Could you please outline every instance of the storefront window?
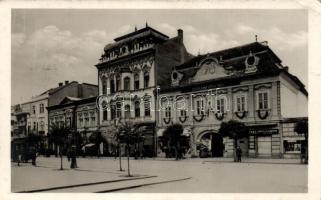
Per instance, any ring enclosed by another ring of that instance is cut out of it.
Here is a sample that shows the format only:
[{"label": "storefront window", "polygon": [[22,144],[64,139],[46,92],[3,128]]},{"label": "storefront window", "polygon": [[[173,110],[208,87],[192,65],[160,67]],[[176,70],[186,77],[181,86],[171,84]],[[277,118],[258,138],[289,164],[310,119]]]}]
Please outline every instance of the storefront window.
[{"label": "storefront window", "polygon": [[284,151],[287,152],[301,152],[301,145],[302,145],[300,140],[293,141],[289,141],[285,140],[283,144],[284,144]]}]

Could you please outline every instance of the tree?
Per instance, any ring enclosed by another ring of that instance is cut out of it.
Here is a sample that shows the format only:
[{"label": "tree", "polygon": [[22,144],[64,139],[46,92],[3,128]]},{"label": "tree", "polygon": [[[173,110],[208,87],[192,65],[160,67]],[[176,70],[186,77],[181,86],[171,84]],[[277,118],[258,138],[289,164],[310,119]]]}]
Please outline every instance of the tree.
[{"label": "tree", "polygon": [[235,120],[231,120],[227,122],[222,122],[220,128],[218,132],[220,134],[224,137],[228,137],[234,140],[233,143],[233,150],[234,160],[236,163],[236,149],[238,140],[245,137],[248,137],[249,130],[247,126],[243,123]]},{"label": "tree", "polygon": [[180,151],[180,145],[181,137],[183,133],[183,129],[182,125],[178,124],[174,124],[167,127],[163,134],[163,137],[169,147],[174,149],[175,153],[175,156],[176,160],[180,160],[179,159],[178,151]]},{"label": "tree", "polygon": [[305,158],[304,163],[307,164],[308,162],[308,121],[306,120],[300,120],[295,124],[294,131],[298,133],[299,134],[303,134],[305,139],[305,141],[303,143],[303,147],[301,147],[301,162],[303,162],[302,159],[303,154]]},{"label": "tree", "polygon": [[128,176],[131,176],[130,171],[130,162],[129,158],[131,153],[131,146],[134,145],[135,145],[143,139],[142,133],[137,130],[139,130],[138,126],[130,122],[126,122],[124,123],[120,123],[117,128],[117,132],[116,137],[120,144],[125,144],[126,146],[127,157],[128,169]]},{"label": "tree", "polygon": [[52,140],[54,144],[59,147],[60,163],[60,170],[63,170],[63,159],[62,150],[68,135],[70,132],[69,128],[65,127],[66,126],[61,126],[57,123],[55,123],[50,126],[50,136],[51,142]]}]

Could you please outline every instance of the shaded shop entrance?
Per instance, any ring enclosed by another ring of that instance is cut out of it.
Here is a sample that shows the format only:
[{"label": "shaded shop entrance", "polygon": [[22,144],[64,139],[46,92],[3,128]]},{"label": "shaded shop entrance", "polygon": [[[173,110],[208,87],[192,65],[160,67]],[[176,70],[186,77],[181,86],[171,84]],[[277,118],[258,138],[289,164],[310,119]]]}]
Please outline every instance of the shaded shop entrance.
[{"label": "shaded shop entrance", "polygon": [[269,128],[265,127],[258,127],[254,128],[250,128],[249,135],[249,156],[256,157],[270,157],[274,155],[272,154],[279,154],[280,152],[280,138],[278,134],[278,129],[270,127]]},{"label": "shaded shop entrance", "polygon": [[198,146],[199,154],[200,157],[223,157],[224,148],[223,139],[221,135],[214,132],[206,132],[206,133],[201,135],[200,138],[200,142]]}]

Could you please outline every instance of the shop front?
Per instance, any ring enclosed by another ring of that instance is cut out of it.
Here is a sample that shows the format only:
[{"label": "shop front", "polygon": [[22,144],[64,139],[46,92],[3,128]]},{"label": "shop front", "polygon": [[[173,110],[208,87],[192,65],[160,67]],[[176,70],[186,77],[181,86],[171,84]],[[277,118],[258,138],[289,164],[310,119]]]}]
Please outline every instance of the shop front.
[{"label": "shop front", "polygon": [[279,157],[280,155],[280,138],[279,131],[277,127],[269,128],[263,127],[259,127],[251,128],[250,126],[248,145],[248,153],[249,157]]}]

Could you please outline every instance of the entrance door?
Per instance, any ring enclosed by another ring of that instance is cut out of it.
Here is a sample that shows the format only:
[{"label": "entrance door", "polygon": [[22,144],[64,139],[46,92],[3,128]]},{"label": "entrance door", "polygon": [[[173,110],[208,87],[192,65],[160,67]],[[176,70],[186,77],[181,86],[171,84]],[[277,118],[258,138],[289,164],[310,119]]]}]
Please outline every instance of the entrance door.
[{"label": "entrance door", "polygon": [[271,136],[260,136],[257,138],[258,146],[258,155],[261,156],[271,156]]},{"label": "entrance door", "polygon": [[212,157],[223,157],[223,153],[224,149],[223,139],[222,136],[216,133],[213,133],[212,136],[212,146],[211,144],[212,150]]}]

